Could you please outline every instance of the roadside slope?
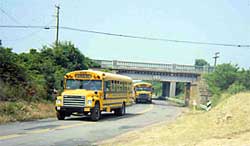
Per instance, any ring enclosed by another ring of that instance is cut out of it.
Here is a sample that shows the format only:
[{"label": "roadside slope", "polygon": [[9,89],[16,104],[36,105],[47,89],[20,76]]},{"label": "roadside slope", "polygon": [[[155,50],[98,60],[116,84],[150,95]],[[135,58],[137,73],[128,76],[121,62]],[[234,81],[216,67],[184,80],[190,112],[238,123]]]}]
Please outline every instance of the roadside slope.
[{"label": "roadside slope", "polygon": [[11,122],[20,121],[24,121],[38,119],[46,118],[51,117],[55,117],[56,114],[54,108],[54,104],[50,102],[28,102],[24,101],[8,102],[0,101],[0,124]]},{"label": "roadside slope", "polygon": [[250,93],[239,93],[241,94],[234,95],[225,100],[216,107],[209,112],[190,112],[179,118],[174,122],[170,124],[166,124],[162,123],[154,126],[145,128],[138,131],[130,132],[110,140],[104,141],[101,145],[111,146],[112,145],[133,146],[137,146],[141,145],[145,146],[174,145],[199,145],[203,146],[218,145],[250,145],[250,123]]}]

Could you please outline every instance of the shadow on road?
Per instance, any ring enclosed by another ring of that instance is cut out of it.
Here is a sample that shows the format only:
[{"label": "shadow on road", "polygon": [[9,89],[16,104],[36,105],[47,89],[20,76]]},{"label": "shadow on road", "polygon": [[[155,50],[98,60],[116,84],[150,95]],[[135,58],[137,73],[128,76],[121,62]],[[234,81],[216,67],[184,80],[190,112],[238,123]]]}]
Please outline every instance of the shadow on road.
[{"label": "shadow on road", "polygon": [[175,103],[169,102],[165,100],[163,103],[163,101],[161,102],[153,102],[152,104],[161,106],[170,107],[172,106],[173,108],[173,106],[178,107],[184,107],[186,106]]},{"label": "shadow on road", "polygon": [[[123,116],[117,116],[113,114],[115,113],[102,113],[101,119],[97,122],[104,121],[114,121],[119,120],[125,118],[129,118],[134,117],[142,114],[132,113],[127,113]],[[68,117],[64,120],[67,121],[91,121],[90,117],[88,116],[81,116],[77,117],[75,116],[73,117]]]},{"label": "shadow on road", "polygon": [[142,114],[132,113],[127,113],[123,116],[117,116],[111,113],[107,113],[109,114],[103,114],[102,117],[101,122],[102,120],[105,121],[114,121],[126,118],[130,118],[141,115]]}]

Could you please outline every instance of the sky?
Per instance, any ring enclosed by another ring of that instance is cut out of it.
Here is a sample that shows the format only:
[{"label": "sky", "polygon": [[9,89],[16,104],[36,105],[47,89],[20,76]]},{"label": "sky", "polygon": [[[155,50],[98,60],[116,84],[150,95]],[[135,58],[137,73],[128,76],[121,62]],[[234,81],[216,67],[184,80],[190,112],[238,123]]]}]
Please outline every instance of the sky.
[{"label": "sky", "polygon": [[[55,4],[60,4],[60,26],[65,26],[83,29],[122,34],[169,39],[195,41],[206,42],[250,45],[250,0],[190,0],[186,1],[182,0],[127,0],[123,1],[113,0],[60,0],[31,0],[27,1],[17,0],[0,0],[0,8],[5,11],[0,11],[0,25],[40,25],[44,26],[56,24],[55,13]],[[241,67],[250,68],[250,48],[229,47],[221,46],[203,45],[156,41],[117,37],[59,29],[59,41],[70,41],[75,44],[84,55],[94,59],[122,60],[131,61],[169,63],[193,65],[195,59],[206,59],[212,66],[214,62],[213,56],[215,52],[220,52],[219,56],[218,63],[228,63],[237,64]],[[32,48],[40,49],[45,45],[51,45],[55,40],[55,30],[1,28],[0,26],[0,37],[3,46],[13,48],[13,51],[18,53],[27,52]]]}]

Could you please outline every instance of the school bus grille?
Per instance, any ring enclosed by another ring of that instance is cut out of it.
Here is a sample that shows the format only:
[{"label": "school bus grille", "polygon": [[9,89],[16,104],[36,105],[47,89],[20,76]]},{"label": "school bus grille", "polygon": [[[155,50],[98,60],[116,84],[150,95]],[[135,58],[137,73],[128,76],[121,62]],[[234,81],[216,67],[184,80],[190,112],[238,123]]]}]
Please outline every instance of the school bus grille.
[{"label": "school bus grille", "polygon": [[148,98],[148,94],[139,94],[139,98],[147,99]]},{"label": "school bus grille", "polygon": [[71,96],[65,95],[64,98],[63,102],[65,107],[84,107],[85,105],[85,96]]}]

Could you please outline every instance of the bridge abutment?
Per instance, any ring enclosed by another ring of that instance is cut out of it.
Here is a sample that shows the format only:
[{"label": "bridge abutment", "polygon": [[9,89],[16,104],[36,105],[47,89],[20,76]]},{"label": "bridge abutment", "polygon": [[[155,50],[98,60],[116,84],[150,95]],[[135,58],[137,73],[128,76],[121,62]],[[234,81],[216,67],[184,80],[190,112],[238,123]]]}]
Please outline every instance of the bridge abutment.
[{"label": "bridge abutment", "polygon": [[170,82],[170,93],[169,97],[173,97],[176,96],[176,82],[172,81],[174,82]]},{"label": "bridge abutment", "polygon": [[190,97],[191,83],[189,82],[187,82],[185,86],[185,105],[188,106],[189,106],[190,98]]}]

